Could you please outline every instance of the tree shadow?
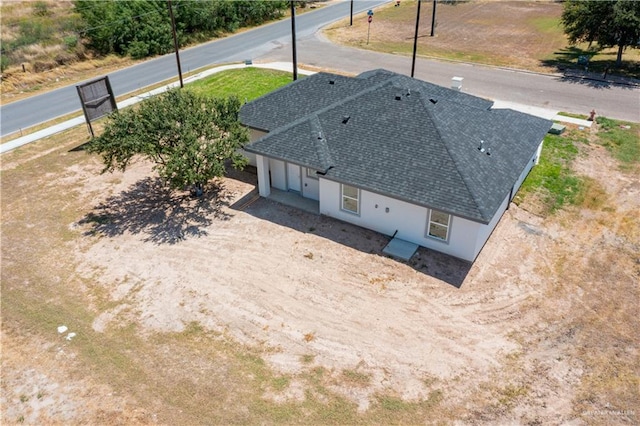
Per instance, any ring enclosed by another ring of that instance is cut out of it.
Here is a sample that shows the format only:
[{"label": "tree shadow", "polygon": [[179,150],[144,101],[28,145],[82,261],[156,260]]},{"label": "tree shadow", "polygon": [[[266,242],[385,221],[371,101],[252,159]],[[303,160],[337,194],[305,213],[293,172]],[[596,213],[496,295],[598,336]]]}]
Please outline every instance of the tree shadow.
[{"label": "tree shadow", "polygon": [[570,46],[561,49],[553,53],[554,57],[549,59],[542,60],[540,61],[543,66],[550,68],[558,72],[562,72],[567,69],[576,68],[579,66],[579,59],[582,57],[592,58],[598,51],[586,49],[588,50],[582,49],[576,46]]},{"label": "tree shadow", "polygon": [[[270,200],[260,197],[253,193],[247,196],[248,200],[241,200],[230,207],[239,209],[253,216],[297,231],[316,235],[362,252],[387,257],[382,251],[390,240],[389,236],[326,216],[314,214]],[[421,247],[408,262],[392,258],[399,263],[403,263],[424,274],[445,282],[457,288],[461,287],[472,266],[470,262],[465,261]]]},{"label": "tree shadow", "polygon": [[[582,49],[576,46],[569,46],[554,53],[554,58],[540,61],[541,65],[563,74],[558,80],[573,84],[580,84],[599,89],[607,89],[613,86],[622,88],[633,89],[640,74],[640,64],[633,62],[623,62],[622,68],[616,68],[616,52],[600,52],[596,49]],[[598,53],[597,59],[593,58]]]},{"label": "tree shadow", "polygon": [[146,234],[144,241],[159,244],[175,244],[189,237],[199,237],[207,235],[206,227],[210,226],[214,220],[227,220],[232,216],[222,210],[229,205],[231,196],[222,185],[209,186],[202,197],[194,197],[187,191],[173,191],[158,177],[148,177],[139,181],[118,195],[112,196],[98,205],[77,224],[90,226],[84,235],[101,235],[113,237],[129,233],[134,235]]}]

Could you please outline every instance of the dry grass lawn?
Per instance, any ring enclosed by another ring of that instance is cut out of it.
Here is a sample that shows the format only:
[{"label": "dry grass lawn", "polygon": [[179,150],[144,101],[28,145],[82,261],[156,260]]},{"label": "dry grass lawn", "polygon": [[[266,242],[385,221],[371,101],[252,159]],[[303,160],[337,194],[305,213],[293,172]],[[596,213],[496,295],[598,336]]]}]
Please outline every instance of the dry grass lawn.
[{"label": "dry grass lawn", "polygon": [[[433,1],[422,1],[417,55],[424,57],[432,57],[516,68],[542,72],[556,72],[558,66],[576,65],[576,59],[581,49],[588,50],[587,44],[570,47],[559,23],[563,5],[559,2],[539,1],[484,0],[447,4],[439,2],[436,8],[436,24],[434,37],[430,37],[433,6]],[[370,30],[370,39],[367,45],[367,22],[365,13],[354,17],[353,26],[349,26],[349,19],[344,19],[328,27],[324,33],[335,42],[378,51],[406,55],[412,55],[418,2],[403,0],[400,7],[395,7],[392,3],[376,10]],[[627,48],[623,57],[631,74],[640,75],[640,50]],[[592,59],[593,68],[599,70],[615,59],[616,49],[605,49]]]}]

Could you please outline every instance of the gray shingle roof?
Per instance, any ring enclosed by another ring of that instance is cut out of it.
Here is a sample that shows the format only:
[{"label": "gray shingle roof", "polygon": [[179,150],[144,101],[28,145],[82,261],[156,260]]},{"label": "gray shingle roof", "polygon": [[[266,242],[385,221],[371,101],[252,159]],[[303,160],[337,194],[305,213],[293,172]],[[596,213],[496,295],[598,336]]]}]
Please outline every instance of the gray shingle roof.
[{"label": "gray shingle roof", "polygon": [[[490,221],[509,192],[551,125],[550,121],[510,110],[490,110],[491,102],[486,100],[382,70],[376,70],[351,79],[329,74],[315,74],[243,106],[240,118],[245,125],[271,131],[267,135],[245,147],[248,151],[284,160],[324,172],[326,178],[484,223]],[[485,149],[490,148],[491,155],[478,151],[481,140]],[[334,92],[335,87],[343,87],[339,94]],[[333,78],[335,84],[328,83]]]}]

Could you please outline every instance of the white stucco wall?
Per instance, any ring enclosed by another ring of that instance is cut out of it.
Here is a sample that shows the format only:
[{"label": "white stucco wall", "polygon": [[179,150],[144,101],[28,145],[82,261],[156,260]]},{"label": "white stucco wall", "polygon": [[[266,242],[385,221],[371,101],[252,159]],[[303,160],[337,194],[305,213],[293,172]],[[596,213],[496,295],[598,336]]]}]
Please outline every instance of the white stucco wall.
[{"label": "white stucco wall", "polygon": [[481,226],[478,230],[476,238],[476,245],[474,251],[475,253],[474,258],[479,254],[482,249],[484,245],[499,222],[507,208],[510,202],[508,194],[503,201],[495,216],[489,224],[485,226]]},{"label": "white stucco wall", "polygon": [[[267,134],[267,132],[251,128],[249,128],[249,142],[253,142],[257,140],[263,136]],[[250,153],[246,151],[241,149],[240,151],[243,155],[249,159],[249,164],[253,166],[257,166],[256,160],[256,156],[254,153]]]},{"label": "white stucco wall", "polygon": [[319,182],[320,190],[320,213],[332,217],[370,229],[391,236],[397,230],[397,237],[437,251],[470,261],[474,260],[497,224],[508,203],[508,194],[499,212],[489,226],[458,217],[452,216],[449,232],[448,242],[426,237],[427,224],[429,209],[367,191],[360,190],[360,214],[356,215],[340,209],[341,198],[340,191],[340,184],[320,178]]},{"label": "white stucco wall", "polygon": [[542,148],[543,142],[541,142],[538,148],[529,161],[527,165],[521,174],[516,182],[513,187],[512,196],[512,200],[516,194],[518,190],[530,172],[534,165],[538,164]]}]

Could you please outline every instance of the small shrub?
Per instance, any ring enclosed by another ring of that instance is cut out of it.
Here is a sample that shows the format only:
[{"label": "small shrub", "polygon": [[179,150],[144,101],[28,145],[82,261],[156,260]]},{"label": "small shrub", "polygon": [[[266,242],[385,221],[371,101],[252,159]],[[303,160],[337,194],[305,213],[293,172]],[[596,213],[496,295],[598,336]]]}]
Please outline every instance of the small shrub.
[{"label": "small shrub", "polygon": [[77,46],[78,42],[78,37],[74,35],[69,35],[71,36],[65,36],[63,39],[64,45],[65,43],[66,48],[70,50],[75,48]]},{"label": "small shrub", "polygon": [[0,58],[0,72],[3,72],[11,65],[10,60],[6,55],[1,55]]},{"label": "small shrub", "polygon": [[310,342],[314,340],[315,338],[315,333],[311,332],[310,333],[306,333],[304,336],[304,340],[307,342]]}]

